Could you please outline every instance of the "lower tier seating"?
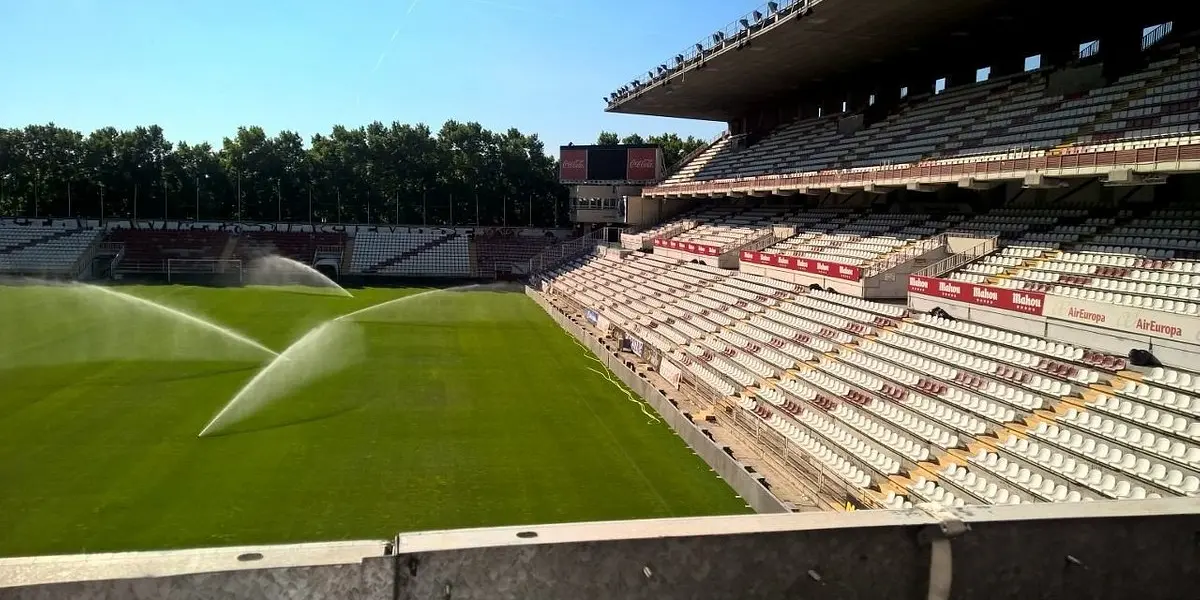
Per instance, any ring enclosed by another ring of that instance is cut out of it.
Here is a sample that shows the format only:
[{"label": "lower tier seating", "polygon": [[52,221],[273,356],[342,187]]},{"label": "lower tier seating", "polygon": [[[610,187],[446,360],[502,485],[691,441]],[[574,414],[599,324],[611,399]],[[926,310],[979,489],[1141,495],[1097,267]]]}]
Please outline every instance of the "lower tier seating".
[{"label": "lower tier seating", "polygon": [[60,275],[74,275],[80,266],[79,262],[83,255],[101,238],[101,231],[93,228],[81,228],[24,224],[19,225],[14,222],[0,223],[0,273]]},{"label": "lower tier seating", "polygon": [[1200,374],[1183,369],[1133,367],[1122,357],[964,321],[948,320],[887,305],[698,264],[681,263],[650,254],[582,258],[538,276],[542,289],[599,314],[605,326],[617,327],[660,351],[696,383],[727,399],[729,408],[745,411],[815,460],[825,476],[836,478],[876,506],[899,508],[921,502],[938,502],[948,506],[1108,500],[1200,495]]}]

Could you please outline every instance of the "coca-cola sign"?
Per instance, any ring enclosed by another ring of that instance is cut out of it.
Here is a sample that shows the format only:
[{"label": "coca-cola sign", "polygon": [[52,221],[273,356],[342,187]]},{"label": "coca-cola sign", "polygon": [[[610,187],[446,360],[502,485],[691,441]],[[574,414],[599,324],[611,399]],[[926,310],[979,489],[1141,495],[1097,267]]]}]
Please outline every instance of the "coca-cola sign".
[{"label": "coca-cola sign", "polygon": [[658,148],[628,148],[627,153],[627,163],[626,176],[629,181],[654,181],[658,180],[657,160]]},{"label": "coca-cola sign", "polygon": [[560,180],[564,182],[581,182],[588,180],[588,154],[586,149],[562,148],[560,159]]}]

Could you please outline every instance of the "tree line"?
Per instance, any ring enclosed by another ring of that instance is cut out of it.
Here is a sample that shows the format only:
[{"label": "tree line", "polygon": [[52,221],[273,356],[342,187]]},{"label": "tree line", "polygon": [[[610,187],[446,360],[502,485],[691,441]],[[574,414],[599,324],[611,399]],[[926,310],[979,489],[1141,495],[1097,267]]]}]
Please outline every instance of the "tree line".
[{"label": "tree line", "polygon": [[617,132],[604,131],[599,134],[597,141],[597,145],[608,145],[625,144],[629,145],[652,144],[658,145],[662,148],[665,168],[670,168],[694,151],[708,144],[708,141],[690,136],[683,138],[673,133],[667,133],[645,137],[635,133],[622,137]]},{"label": "tree line", "polygon": [[[271,136],[258,126],[240,127],[233,136],[224,138],[219,149],[208,143],[171,142],[157,124],[122,131],[108,126],[87,134],[52,124],[0,130],[0,215],[55,217],[244,221],[277,221],[342,223],[564,226],[568,223],[567,189],[558,183],[557,159],[548,155],[539,136],[512,129],[495,133],[475,122],[446,121],[436,133],[425,124],[375,123],[356,128],[337,126],[308,140],[292,130]],[[616,134],[604,132],[599,143],[658,143],[663,146],[665,162],[669,166],[705,142],[672,134],[644,138],[635,134],[619,140]]]}]

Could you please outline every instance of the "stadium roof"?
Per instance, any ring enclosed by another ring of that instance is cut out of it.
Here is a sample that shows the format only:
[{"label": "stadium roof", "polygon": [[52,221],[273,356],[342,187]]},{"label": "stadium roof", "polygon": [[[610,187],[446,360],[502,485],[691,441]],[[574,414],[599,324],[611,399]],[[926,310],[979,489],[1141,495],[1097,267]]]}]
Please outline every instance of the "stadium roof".
[{"label": "stadium roof", "polygon": [[990,65],[984,57],[997,55],[1002,50],[1026,50],[1031,55],[1047,50],[1047,40],[1094,40],[1097,32],[1118,20],[1124,25],[1154,25],[1171,4],[1162,0],[1146,0],[1136,6],[1122,6],[1120,17],[1082,0],[1019,2],[1011,0],[810,0],[808,11],[783,0],[776,19],[761,9],[762,25],[742,48],[738,24],[724,29],[724,44],[705,40],[704,60],[689,60],[697,55],[696,47],[682,54],[686,66],[612,102],[606,109],[611,112],[727,121],[742,115],[748,106],[798,93],[805,88],[820,88],[825,82],[855,75],[858,80],[873,73],[895,73],[916,68],[977,68]]}]

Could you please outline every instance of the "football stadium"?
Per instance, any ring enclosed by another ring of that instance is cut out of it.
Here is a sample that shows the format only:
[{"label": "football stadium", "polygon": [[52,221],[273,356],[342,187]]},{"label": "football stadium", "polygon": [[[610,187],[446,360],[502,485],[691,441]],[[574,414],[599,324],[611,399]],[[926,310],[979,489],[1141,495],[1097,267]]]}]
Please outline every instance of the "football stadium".
[{"label": "football stadium", "polygon": [[138,176],[69,182],[0,220],[0,598],[147,597],[296,598],[990,598],[1189,598],[1200,585],[1200,20],[1178,3],[1151,1],[1111,9],[1081,2],[776,0],[709,33],[671,57],[646,56],[647,71],[614,86],[597,111],[724,122],[723,134],[670,161],[659,144],[573,144],[529,169],[528,187],[485,207],[483,185],[410,189],[355,207],[347,184],[322,188],[181,171],[172,208],[163,161],[158,189],[125,184]]}]

